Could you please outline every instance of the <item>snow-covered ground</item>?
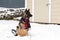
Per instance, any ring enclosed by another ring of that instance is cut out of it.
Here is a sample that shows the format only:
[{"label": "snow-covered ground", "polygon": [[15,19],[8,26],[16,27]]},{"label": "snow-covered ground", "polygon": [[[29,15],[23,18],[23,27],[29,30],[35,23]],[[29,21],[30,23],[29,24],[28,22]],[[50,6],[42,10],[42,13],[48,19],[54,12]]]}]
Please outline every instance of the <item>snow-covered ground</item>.
[{"label": "snow-covered ground", "polygon": [[29,32],[29,36],[19,37],[21,36],[15,36],[11,33],[11,29],[16,29],[16,25],[17,26],[19,22],[18,21],[8,20],[0,20],[0,40],[60,40],[60,26],[58,25],[47,25],[43,24],[31,23],[31,28]]}]

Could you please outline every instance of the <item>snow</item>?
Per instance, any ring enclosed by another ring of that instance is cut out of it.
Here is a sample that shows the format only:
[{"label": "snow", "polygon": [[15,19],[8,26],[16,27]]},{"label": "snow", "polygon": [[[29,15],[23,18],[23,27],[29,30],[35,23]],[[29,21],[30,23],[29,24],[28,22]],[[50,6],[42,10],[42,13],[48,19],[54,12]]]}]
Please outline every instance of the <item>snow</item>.
[{"label": "snow", "polygon": [[29,36],[19,37],[21,36],[15,36],[11,33],[11,29],[16,29],[16,25],[17,26],[19,22],[18,21],[10,20],[0,20],[0,40],[60,40],[60,26],[58,25],[53,25],[49,24],[51,25],[39,24],[35,23],[31,23],[31,29],[29,31]]}]

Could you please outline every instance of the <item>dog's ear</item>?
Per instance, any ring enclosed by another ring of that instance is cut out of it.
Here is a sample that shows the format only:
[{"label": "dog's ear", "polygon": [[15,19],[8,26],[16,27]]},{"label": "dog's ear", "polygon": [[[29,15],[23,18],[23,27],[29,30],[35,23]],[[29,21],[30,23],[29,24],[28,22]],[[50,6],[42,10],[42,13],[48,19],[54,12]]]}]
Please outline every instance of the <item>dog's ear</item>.
[{"label": "dog's ear", "polygon": [[25,10],[25,13],[27,13],[28,9],[27,11],[27,7]]},{"label": "dog's ear", "polygon": [[30,9],[27,10],[27,15],[30,17],[32,17],[32,14],[30,13]]}]

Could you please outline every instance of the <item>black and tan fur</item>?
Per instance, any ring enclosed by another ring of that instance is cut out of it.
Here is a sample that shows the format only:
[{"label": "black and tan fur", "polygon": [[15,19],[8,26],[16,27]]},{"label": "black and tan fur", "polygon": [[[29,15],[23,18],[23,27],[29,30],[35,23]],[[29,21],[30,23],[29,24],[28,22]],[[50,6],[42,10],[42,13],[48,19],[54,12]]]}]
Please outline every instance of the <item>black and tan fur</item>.
[{"label": "black and tan fur", "polygon": [[19,24],[19,28],[17,28],[18,35],[23,36],[29,35],[28,34],[28,29],[32,26],[29,26],[26,30],[24,27],[24,22],[25,24],[24,20],[21,19],[23,18],[28,18],[29,20],[31,16],[32,18],[31,12],[30,14],[30,9],[27,10],[27,8],[22,14],[22,18],[21,17]]}]

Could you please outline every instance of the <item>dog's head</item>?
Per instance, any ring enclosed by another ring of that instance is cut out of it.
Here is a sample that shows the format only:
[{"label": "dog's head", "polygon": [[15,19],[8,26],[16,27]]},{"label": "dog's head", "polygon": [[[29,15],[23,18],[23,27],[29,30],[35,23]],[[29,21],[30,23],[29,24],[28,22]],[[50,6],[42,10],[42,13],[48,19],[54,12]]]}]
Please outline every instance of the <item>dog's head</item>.
[{"label": "dog's head", "polygon": [[30,18],[31,16],[32,18],[32,14],[30,13],[30,9],[25,9],[24,13],[23,11],[21,15],[21,16],[25,18],[26,17]]},{"label": "dog's head", "polygon": [[27,17],[29,18],[33,16],[32,15],[30,12],[30,9],[26,10],[28,9],[25,10],[26,16]]}]

